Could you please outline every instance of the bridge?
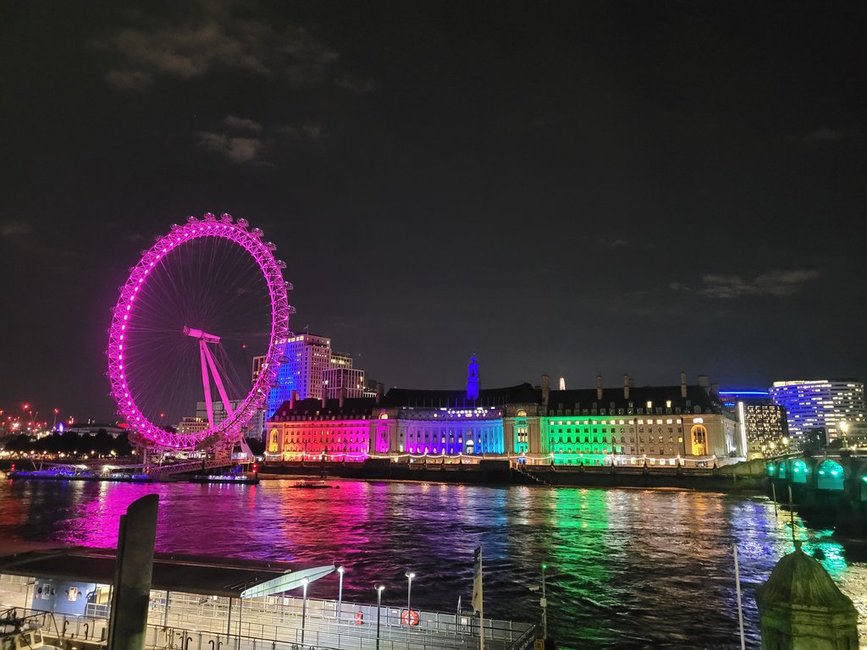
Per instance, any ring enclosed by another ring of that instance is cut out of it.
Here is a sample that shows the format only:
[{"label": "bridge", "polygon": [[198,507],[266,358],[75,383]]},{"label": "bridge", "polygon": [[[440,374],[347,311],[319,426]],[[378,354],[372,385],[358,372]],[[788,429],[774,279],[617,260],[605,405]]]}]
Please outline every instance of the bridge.
[{"label": "bridge", "polygon": [[820,452],[791,454],[770,459],[766,462],[766,470],[769,481],[769,496],[776,496],[777,501],[787,503],[791,492],[791,500],[801,514],[808,517],[832,518],[839,531],[861,532],[867,529],[867,453],[844,450],[827,450]]}]

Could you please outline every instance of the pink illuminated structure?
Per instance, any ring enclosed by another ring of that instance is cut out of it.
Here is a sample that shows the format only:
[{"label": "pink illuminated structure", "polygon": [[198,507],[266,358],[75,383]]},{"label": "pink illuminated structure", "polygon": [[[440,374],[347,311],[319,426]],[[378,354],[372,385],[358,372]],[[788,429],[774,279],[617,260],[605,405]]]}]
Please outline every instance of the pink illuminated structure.
[{"label": "pink illuminated structure", "polygon": [[[113,310],[107,354],[111,394],[117,404],[119,413],[140,438],[154,447],[169,449],[186,449],[201,448],[218,443],[237,440],[257,410],[262,408],[270,389],[276,380],[280,357],[278,342],[285,340],[289,332],[289,316],[295,311],[288,303],[287,292],[292,286],[284,280],[282,274],[285,263],[276,259],[272,252],[275,246],[262,240],[263,232],[258,229],[250,229],[245,219],[234,220],[226,213],[218,218],[208,212],[201,220],[191,216],[185,225],[173,225],[169,233],[159,238],[141,257],[121,289],[119,298]],[[127,328],[136,314],[138,293],[152,279],[148,277],[159,265],[167,262],[173,251],[184,248],[189,242],[204,238],[219,238],[244,251],[255,262],[262,274],[270,301],[270,330],[265,361],[248,394],[233,409],[220,376],[220,369],[208,347],[220,345],[220,336],[187,326],[177,329],[178,337],[185,335],[198,341],[203,386],[208,415],[208,426],[204,430],[187,433],[174,433],[151,421],[137,404],[136,397],[128,379],[128,360],[123,356]],[[227,414],[226,418],[215,424],[210,388],[209,371]]]}]

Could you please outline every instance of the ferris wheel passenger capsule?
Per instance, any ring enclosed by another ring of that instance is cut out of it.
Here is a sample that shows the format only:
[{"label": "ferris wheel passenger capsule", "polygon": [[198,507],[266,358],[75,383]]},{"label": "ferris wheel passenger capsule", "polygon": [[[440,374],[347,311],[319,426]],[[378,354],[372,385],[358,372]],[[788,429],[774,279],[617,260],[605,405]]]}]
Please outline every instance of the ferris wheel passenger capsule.
[{"label": "ferris wheel passenger capsule", "polygon": [[232,216],[228,213],[222,213],[220,216],[220,221],[227,224],[232,223]]},{"label": "ferris wheel passenger capsule", "polygon": [[199,220],[193,215],[191,215],[187,217],[187,222],[190,223],[195,223]]},{"label": "ferris wheel passenger capsule", "polygon": [[258,228],[254,228],[250,231],[253,236],[254,236],[258,238],[261,238],[264,234],[262,230]]},{"label": "ferris wheel passenger capsule", "polygon": [[247,220],[243,218],[241,218],[237,220],[236,224],[240,227],[244,229],[248,228],[249,224]]},{"label": "ferris wheel passenger capsule", "polygon": [[214,214],[210,212],[208,212],[203,215],[203,219],[206,221],[211,222],[216,220],[216,218]]}]

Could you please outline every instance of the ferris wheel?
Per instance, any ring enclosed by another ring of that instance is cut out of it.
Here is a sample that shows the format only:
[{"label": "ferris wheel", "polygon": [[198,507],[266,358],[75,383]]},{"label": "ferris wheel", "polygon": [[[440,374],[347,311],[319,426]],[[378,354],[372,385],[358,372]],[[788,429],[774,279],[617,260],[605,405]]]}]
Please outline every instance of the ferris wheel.
[{"label": "ferris wheel", "polygon": [[249,227],[247,220],[206,213],[201,220],[191,216],[184,225],[175,225],[143,253],[122,288],[112,314],[107,355],[111,394],[132,432],[147,446],[162,449],[189,450],[239,440],[257,411],[261,410],[276,379],[281,356],[280,344],[289,334],[289,319],[294,310],[288,303],[287,294],[292,287],[281,275],[286,263],[274,258],[275,244],[264,241],[261,229]]}]

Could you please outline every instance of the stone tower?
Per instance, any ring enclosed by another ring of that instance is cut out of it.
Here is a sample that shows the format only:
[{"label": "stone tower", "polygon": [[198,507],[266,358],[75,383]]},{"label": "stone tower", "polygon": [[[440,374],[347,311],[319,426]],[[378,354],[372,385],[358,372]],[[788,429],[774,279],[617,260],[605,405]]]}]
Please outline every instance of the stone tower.
[{"label": "stone tower", "polygon": [[473,401],[477,400],[479,396],[480,386],[479,371],[477,358],[475,353],[473,353],[470,361],[468,367],[466,389],[466,396],[468,401]]},{"label": "stone tower", "polygon": [[842,593],[819,562],[801,551],[799,542],[795,551],[783,557],[775,567],[766,583],[757,589],[756,598],[759,611],[763,650],[855,650],[858,646],[857,611],[849,598]]}]

